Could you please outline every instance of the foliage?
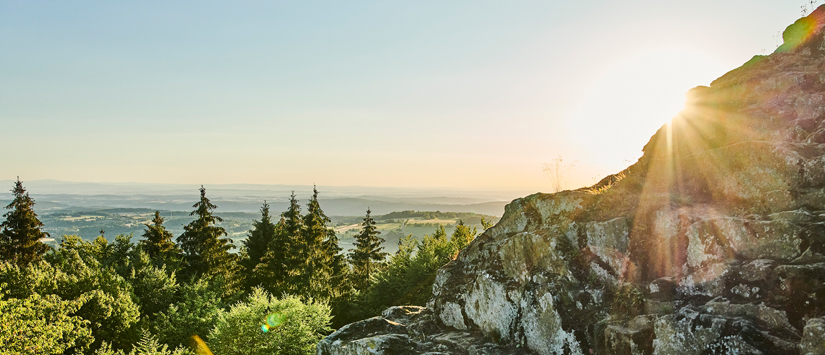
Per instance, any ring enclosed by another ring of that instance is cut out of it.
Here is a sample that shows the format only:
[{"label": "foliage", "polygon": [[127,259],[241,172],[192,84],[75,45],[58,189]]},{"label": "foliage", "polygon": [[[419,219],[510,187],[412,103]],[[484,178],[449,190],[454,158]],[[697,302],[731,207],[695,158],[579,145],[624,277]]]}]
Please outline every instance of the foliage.
[{"label": "foliage", "polygon": [[152,259],[159,258],[165,261],[177,259],[180,255],[181,251],[173,241],[173,235],[163,226],[164,220],[159,211],[155,211],[154,217],[151,224],[146,224],[146,229],[143,235],[144,239],[141,243],[144,250]]},{"label": "foliage", "polygon": [[152,319],[158,313],[166,309],[174,301],[181,286],[177,283],[176,276],[173,270],[167,270],[166,265],[156,266],[148,261],[148,256],[141,251],[137,251],[137,256],[139,259],[134,264],[127,279],[133,288],[133,292],[140,306],[141,314],[145,317]]},{"label": "foliage", "polygon": [[[173,350],[169,349],[168,345],[159,343],[156,337],[144,330],[140,339],[135,345],[131,352],[127,353],[130,355],[194,355],[194,352],[184,347],[179,347]],[[111,345],[107,343],[103,343],[100,348],[95,351],[94,355],[126,355],[122,350],[116,350],[112,349]]]},{"label": "foliage", "polygon": [[[201,188],[201,200],[193,205],[195,220],[188,224],[176,243],[157,210],[139,245],[131,242],[132,235],[117,235],[112,242],[102,236],[90,241],[66,234],[55,250],[29,258],[16,257],[0,259],[0,344],[7,345],[11,353],[79,353],[107,355],[189,354],[186,348],[193,336],[205,339],[217,354],[255,353],[306,354],[314,352],[315,343],[330,330],[331,309],[335,309],[336,323],[361,319],[396,304],[423,304],[430,293],[436,270],[450,260],[475,237],[477,231],[460,220],[450,238],[442,226],[419,242],[409,236],[403,239],[399,251],[388,260],[369,209],[350,254],[342,254],[339,241],[318,201],[318,191],[314,190],[304,216],[293,192],[288,208],[277,223],[273,223],[266,202],[261,209],[261,220],[256,222],[243,245],[241,260],[227,251],[233,247],[213,212],[216,207],[205,197],[205,189]],[[287,321],[265,333],[260,330],[266,316],[273,313],[283,314]],[[16,195],[23,201],[13,206],[31,209],[33,203],[18,180]],[[20,214],[33,218],[25,225],[34,226],[33,236],[42,228],[33,212]],[[242,295],[236,287],[245,281],[250,294]],[[234,298],[243,296],[245,300],[227,308]],[[277,299],[270,294],[291,294]]]},{"label": "foliage", "polygon": [[96,346],[105,340],[118,348],[128,348],[136,338],[132,327],[139,321],[140,309],[132,292],[132,285],[116,271],[118,267],[125,270],[128,260],[118,260],[119,254],[128,252],[128,248],[124,251],[124,239],[110,245],[101,237],[91,243],[83,241],[77,236],[65,236],[66,240],[56,252],[46,255],[46,259],[59,277],[55,289],[50,291],[65,299],[77,299],[84,297],[87,301],[77,314],[90,322]]},{"label": "foliage", "polygon": [[43,224],[38,219],[33,209],[34,201],[26,191],[18,178],[12,191],[15,199],[5,208],[11,210],[2,216],[7,219],[0,224],[0,260],[10,260],[21,265],[25,265],[38,259],[49,250],[48,246],[39,240],[49,235],[42,231]]},{"label": "foliage", "polygon": [[156,338],[151,333],[144,331],[142,334],[141,338],[136,344],[130,355],[182,355],[190,352],[184,350],[184,348],[178,348],[173,351],[168,349],[168,346],[164,344],[160,344]]},{"label": "foliage", "polygon": [[338,245],[338,240],[333,229],[329,227],[331,220],[324,213],[319,204],[317,189],[313,188],[313,195],[307,205],[307,213],[303,218],[304,227],[297,255],[299,260],[303,260],[296,271],[295,293],[304,297],[313,297],[326,300],[341,293],[338,286],[342,285],[342,278],[344,267],[343,257],[339,255],[341,249]]},{"label": "foliage", "polygon": [[456,226],[451,237],[451,241],[454,245],[456,250],[458,251],[465,248],[475,237],[478,233],[476,228],[474,226],[471,230],[469,226],[465,225],[463,221],[459,220],[459,222]]},{"label": "foliage", "polygon": [[621,181],[626,177],[625,170],[616,174],[610,175],[601,180],[601,181],[587,190],[588,193],[594,195],[598,195],[608,190]]},{"label": "foliage", "polygon": [[254,271],[254,276],[262,281],[260,285],[270,292],[277,294],[291,289],[288,279],[301,260],[294,257],[297,253],[296,244],[300,237],[303,227],[303,220],[301,216],[300,206],[293,191],[290,200],[290,205],[287,210],[281,214],[280,231],[273,240],[269,243],[266,254],[264,255],[260,264]]},{"label": "foliage", "polygon": [[228,252],[235,247],[229,238],[220,238],[227,235],[225,229],[215,225],[223,219],[214,215],[214,210],[217,206],[211,203],[205,195],[205,188],[200,187],[200,201],[192,206],[196,209],[189,214],[198,218],[184,227],[184,232],[178,239],[186,263],[184,274],[190,278],[204,277],[209,278],[220,276],[227,284],[227,289],[223,292],[228,295],[234,292],[234,285],[230,282],[236,280],[235,275],[236,255]]},{"label": "foliage", "polygon": [[264,282],[254,270],[262,261],[269,248],[269,245],[280,236],[280,232],[281,224],[273,224],[270,214],[270,206],[264,201],[261,210],[261,221],[253,221],[253,227],[247,234],[247,239],[242,241],[241,252],[243,256],[239,262],[245,277],[245,289],[249,289]]},{"label": "foliage", "polygon": [[480,222],[484,231],[485,231],[493,226],[493,224],[492,220],[486,220],[486,219],[482,217]]},{"label": "foliage", "polygon": [[616,316],[627,317],[632,317],[639,314],[644,304],[644,296],[636,287],[628,283],[621,283],[612,293],[613,299],[611,304],[610,313]]},{"label": "foliage", "polygon": [[204,280],[200,280],[180,286],[178,301],[170,306],[164,311],[158,313],[156,319],[152,324],[151,329],[161,343],[176,347],[187,345],[191,336],[196,335],[205,338],[214,323],[222,304],[220,298],[220,291],[211,286]]},{"label": "foliage", "polygon": [[359,294],[359,299],[355,301],[360,312],[348,316],[357,319],[361,319],[375,315],[392,305],[415,305],[424,306],[430,296],[437,270],[455,257],[459,251],[475,238],[477,231],[466,226],[463,222],[458,224],[451,237],[447,237],[443,227],[439,227],[432,235],[426,235],[420,243],[410,235],[400,240],[399,249],[390,259],[385,269],[375,275],[374,281],[363,293]]},{"label": "foliage", "polygon": [[[285,296],[279,299],[272,296],[261,288],[255,288],[246,301],[232,305],[228,311],[220,311],[215,326],[210,333],[208,343],[211,350],[216,354],[228,355],[255,354],[315,354],[315,344],[331,330],[328,326],[330,320],[329,307],[322,303],[309,301],[304,303],[296,296]],[[284,322],[264,332],[261,327],[267,323],[267,317],[273,314],[280,315]]]},{"label": "foliage", "polygon": [[23,267],[8,263],[0,263],[0,283],[8,286],[10,296],[20,298],[36,295],[53,295],[62,299],[83,301],[83,306],[75,314],[89,323],[95,339],[92,349],[105,342],[117,349],[128,349],[137,338],[135,331],[142,314],[144,323],[150,322],[158,311],[165,309],[176,300],[178,286],[173,272],[165,270],[165,265],[158,267],[152,264],[147,254],[129,241],[129,236],[118,236],[115,242],[109,243],[101,237],[92,242],[86,242],[75,236],[64,236],[64,241],[54,253],[47,254],[42,261]]},{"label": "foliage", "polygon": [[349,253],[350,264],[352,265],[351,281],[355,290],[362,290],[369,286],[370,278],[373,274],[379,271],[388,253],[382,252],[383,248],[381,245],[385,240],[379,237],[380,232],[376,229],[375,222],[370,216],[371,211],[368,209],[365,217],[363,220],[361,232],[355,236],[355,249]]},{"label": "foliage", "polygon": [[0,290],[0,342],[4,354],[53,354],[66,352],[71,349],[81,350],[87,347],[93,339],[89,326],[89,322],[74,314],[84,305],[85,299],[75,300],[64,300],[56,295],[50,295],[42,296],[36,293],[22,299],[11,298],[3,300],[3,290]]}]

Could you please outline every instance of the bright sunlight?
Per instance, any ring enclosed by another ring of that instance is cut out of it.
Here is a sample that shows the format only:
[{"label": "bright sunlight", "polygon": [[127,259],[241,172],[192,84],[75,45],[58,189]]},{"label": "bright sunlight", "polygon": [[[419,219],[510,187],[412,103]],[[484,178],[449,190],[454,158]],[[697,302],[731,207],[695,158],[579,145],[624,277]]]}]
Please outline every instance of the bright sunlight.
[{"label": "bright sunlight", "polygon": [[580,139],[586,140],[591,148],[590,153],[605,171],[617,171],[636,161],[642,154],[641,148],[663,124],[668,122],[684,107],[686,91],[696,86],[707,85],[729,69],[722,63],[705,54],[685,48],[661,48],[643,52],[631,57],[617,59],[614,65],[605,71],[592,83],[589,91],[570,119],[571,128]]}]

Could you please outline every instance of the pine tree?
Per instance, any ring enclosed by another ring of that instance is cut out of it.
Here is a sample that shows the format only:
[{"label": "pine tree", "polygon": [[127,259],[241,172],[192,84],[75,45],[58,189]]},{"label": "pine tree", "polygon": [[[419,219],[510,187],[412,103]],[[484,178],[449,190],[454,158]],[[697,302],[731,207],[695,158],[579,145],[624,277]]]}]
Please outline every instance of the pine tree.
[{"label": "pine tree", "polygon": [[268,250],[269,246],[276,238],[280,237],[280,224],[276,225],[272,221],[269,204],[264,201],[261,210],[261,221],[253,221],[253,228],[248,232],[248,236],[246,240],[242,241],[242,253],[244,256],[241,263],[246,280],[245,281],[247,290],[259,285],[265,281],[255,273],[255,269],[263,260]]},{"label": "pine tree", "polygon": [[325,254],[330,263],[330,297],[341,297],[350,290],[346,282],[349,269],[346,260],[345,255],[341,253],[342,249],[339,245],[339,240],[332,228],[329,228],[327,237],[322,246]]},{"label": "pine tree", "polygon": [[33,209],[34,201],[26,191],[18,177],[12,190],[14,197],[13,201],[5,208],[11,210],[2,216],[7,219],[1,224],[0,239],[0,257],[22,266],[27,265],[31,262],[37,260],[51,248],[39,240],[45,237],[49,237],[48,233],[42,231],[43,223],[39,221]]},{"label": "pine tree", "polygon": [[470,228],[469,226],[465,225],[463,221],[459,219],[459,221],[455,228],[451,237],[451,241],[455,246],[458,251],[463,249],[468,246],[478,233],[476,227]]},{"label": "pine tree", "polygon": [[319,204],[317,188],[313,187],[313,195],[307,205],[307,214],[303,217],[304,228],[301,242],[302,246],[300,258],[305,260],[302,266],[298,280],[299,293],[325,299],[334,296],[342,281],[340,276],[343,272],[342,258],[338,254],[340,250],[334,230],[328,226],[331,222],[330,218],[325,215]]},{"label": "pine tree", "polygon": [[235,256],[228,251],[235,247],[229,238],[220,238],[227,235],[225,229],[215,225],[223,219],[214,215],[213,211],[217,206],[211,203],[205,195],[206,188],[200,187],[201,200],[192,206],[196,209],[189,215],[198,217],[183,228],[184,232],[178,239],[186,264],[184,274],[190,277],[202,277],[223,276],[225,282],[229,283],[234,276]]},{"label": "pine tree", "polygon": [[164,218],[160,216],[159,211],[156,211],[151,224],[145,224],[146,228],[143,236],[145,239],[141,241],[142,248],[151,258],[156,259],[166,260],[178,257],[181,251],[173,241],[173,235],[163,226]]},{"label": "pine tree", "polygon": [[382,244],[385,240],[379,237],[380,232],[376,229],[375,222],[370,216],[371,212],[368,208],[363,224],[361,232],[355,236],[355,249],[349,253],[350,262],[352,266],[351,280],[354,288],[358,290],[364,290],[369,286],[370,278],[375,272],[379,271],[381,265],[384,261],[388,253],[382,251],[383,249]]},{"label": "pine tree", "polygon": [[299,243],[303,229],[303,223],[300,206],[293,191],[290,200],[290,205],[287,210],[281,214],[279,233],[270,242],[265,255],[253,274],[264,281],[263,285],[266,290],[274,294],[279,294],[283,292],[295,292],[294,282],[297,269],[303,261],[299,259],[301,248]]}]

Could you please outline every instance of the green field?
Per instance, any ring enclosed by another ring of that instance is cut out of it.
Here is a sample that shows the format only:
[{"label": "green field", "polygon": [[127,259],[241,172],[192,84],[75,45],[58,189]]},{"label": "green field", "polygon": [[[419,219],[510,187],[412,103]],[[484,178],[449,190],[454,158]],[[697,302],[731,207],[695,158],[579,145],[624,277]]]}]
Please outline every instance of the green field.
[{"label": "green field", "polygon": [[[154,210],[148,209],[133,209],[116,208],[94,210],[90,209],[45,213],[40,216],[45,231],[51,234],[51,238],[44,241],[54,246],[60,242],[62,235],[78,235],[85,239],[90,240],[99,236],[101,230],[105,231],[105,237],[110,240],[120,234],[130,234],[134,236],[133,241],[139,240],[144,231],[145,225],[153,218]],[[402,211],[373,216],[376,221],[376,226],[385,240],[384,247],[387,252],[394,253],[398,248],[398,241],[405,236],[411,234],[415,238],[420,239],[425,235],[432,235],[439,225],[443,225],[447,233],[451,234],[459,220],[481,231],[481,218],[494,221],[495,217],[471,213]],[[233,212],[215,213],[224,220],[219,225],[226,229],[229,236],[239,248],[252,226],[252,221],[261,218],[259,213]],[[360,229],[364,216],[332,216],[332,225],[341,242],[341,247],[345,250],[352,248],[354,237]],[[183,232],[183,226],[192,220],[188,212],[176,211],[162,211],[166,228],[176,236]]]}]

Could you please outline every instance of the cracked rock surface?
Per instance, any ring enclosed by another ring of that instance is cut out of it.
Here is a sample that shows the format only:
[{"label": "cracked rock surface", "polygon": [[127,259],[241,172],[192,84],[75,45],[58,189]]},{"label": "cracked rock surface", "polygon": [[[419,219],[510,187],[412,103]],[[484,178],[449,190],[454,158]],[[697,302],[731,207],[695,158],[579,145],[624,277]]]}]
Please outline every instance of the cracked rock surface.
[{"label": "cracked rock surface", "polygon": [[318,343],[319,354],[825,354],[825,36],[825,6],[789,26],[783,35],[785,43],[769,56],[758,56],[706,86],[690,90],[687,108],[651,138],[637,163],[589,188],[550,194],[536,194],[512,201],[498,224],[483,233],[438,272],[427,307],[391,307],[380,316],[347,325]]}]

